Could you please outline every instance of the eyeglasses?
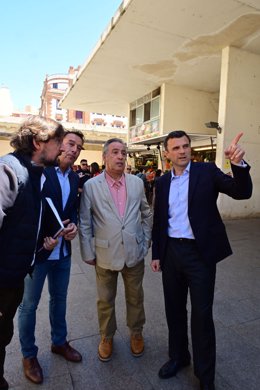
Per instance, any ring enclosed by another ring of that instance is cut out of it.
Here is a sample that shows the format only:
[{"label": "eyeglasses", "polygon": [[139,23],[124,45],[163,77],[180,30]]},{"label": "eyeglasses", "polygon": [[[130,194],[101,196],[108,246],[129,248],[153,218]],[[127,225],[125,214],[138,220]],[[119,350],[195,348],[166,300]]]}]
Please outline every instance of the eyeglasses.
[{"label": "eyeglasses", "polygon": [[80,164],[83,166],[87,166],[87,164],[85,163]]},{"label": "eyeglasses", "polygon": [[131,168],[127,168],[128,171],[131,171]]}]

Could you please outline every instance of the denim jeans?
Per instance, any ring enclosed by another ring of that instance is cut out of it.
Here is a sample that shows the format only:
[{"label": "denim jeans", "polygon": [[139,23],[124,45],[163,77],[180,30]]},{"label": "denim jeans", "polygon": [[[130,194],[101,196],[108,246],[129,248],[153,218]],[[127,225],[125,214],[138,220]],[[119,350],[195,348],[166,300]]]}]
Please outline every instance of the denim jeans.
[{"label": "denim jeans", "polygon": [[33,357],[37,357],[38,348],[35,343],[36,312],[43,288],[46,277],[47,275],[49,295],[50,296],[49,305],[49,316],[51,328],[51,336],[52,344],[57,345],[61,345],[65,343],[67,334],[66,315],[66,305],[67,293],[69,282],[71,263],[71,257],[68,256],[60,260],[48,260],[42,263],[36,264],[32,276],[27,275],[25,279],[24,292],[23,301],[19,307],[18,316],[18,327],[22,353],[25,358]]}]

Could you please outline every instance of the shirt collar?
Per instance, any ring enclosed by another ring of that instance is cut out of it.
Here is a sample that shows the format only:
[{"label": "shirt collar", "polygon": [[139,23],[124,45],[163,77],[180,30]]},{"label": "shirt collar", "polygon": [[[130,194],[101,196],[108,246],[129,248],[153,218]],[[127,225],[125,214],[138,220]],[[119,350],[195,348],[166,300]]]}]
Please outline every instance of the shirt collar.
[{"label": "shirt collar", "polygon": [[[184,174],[189,174],[190,171],[191,161],[190,161],[187,166],[183,172],[183,174],[186,173]],[[176,176],[174,173],[173,168],[171,171],[171,180],[173,180]]]},{"label": "shirt collar", "polygon": [[65,172],[62,171],[59,166],[56,166],[55,168],[56,172],[64,176],[70,175],[69,174],[72,169],[69,167],[65,170]]},{"label": "shirt collar", "polygon": [[107,181],[111,187],[115,185],[116,184],[124,185],[125,181],[125,174],[123,173],[121,177],[119,177],[121,178],[117,180],[113,179],[105,170],[104,174],[105,172],[105,177]]}]

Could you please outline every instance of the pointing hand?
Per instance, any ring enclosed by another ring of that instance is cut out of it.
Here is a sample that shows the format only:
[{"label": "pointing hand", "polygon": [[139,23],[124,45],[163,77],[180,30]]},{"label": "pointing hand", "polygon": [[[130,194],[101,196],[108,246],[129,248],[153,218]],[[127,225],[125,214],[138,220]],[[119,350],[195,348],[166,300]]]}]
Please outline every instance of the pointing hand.
[{"label": "pointing hand", "polygon": [[238,143],[240,139],[243,135],[243,132],[239,132],[232,141],[230,145],[225,149],[224,154],[225,152],[225,157],[235,164],[239,164],[243,158],[245,152]]}]

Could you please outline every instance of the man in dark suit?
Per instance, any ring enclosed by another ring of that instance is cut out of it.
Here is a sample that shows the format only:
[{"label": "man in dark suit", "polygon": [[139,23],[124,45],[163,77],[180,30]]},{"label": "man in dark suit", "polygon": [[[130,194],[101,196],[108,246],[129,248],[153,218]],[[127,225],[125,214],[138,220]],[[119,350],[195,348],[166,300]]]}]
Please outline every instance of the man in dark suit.
[{"label": "man in dark suit", "polygon": [[[51,198],[65,226],[61,237],[59,237],[57,245],[53,251],[41,250],[37,254],[35,266],[32,275],[25,278],[25,284],[23,300],[19,308],[18,324],[19,330],[19,335],[23,357],[23,363],[24,373],[27,378],[34,383],[38,384],[43,381],[43,375],[42,370],[37,358],[38,348],[35,342],[36,311],[39,303],[43,287],[46,277],[48,278],[48,286],[50,297],[49,311],[51,330],[51,351],[62,356],[68,361],[79,362],[82,360],[81,354],[70,345],[67,340],[66,307],[66,301],[70,275],[71,259],[71,240],[77,235],[77,211],[78,175],[71,168],[78,157],[83,147],[84,135],[76,130],[67,132],[66,131],[63,142],[63,152],[59,158],[59,166],[46,169],[44,172],[46,179],[44,183],[42,192],[43,196]],[[42,248],[42,242],[40,242],[38,247]]]},{"label": "man in dark suit", "polygon": [[152,259],[151,267],[154,272],[162,270],[162,275],[166,315],[169,332],[169,360],[161,368],[159,372],[159,378],[168,378],[176,375],[179,370],[190,364],[191,357],[188,348],[187,321],[187,295],[189,289],[191,302],[191,331],[193,352],[194,372],[200,381],[200,390],[214,390],[215,361],[216,357],[215,333],[212,312],[216,267],[217,262],[232,254],[227,235],[216,204],[219,193],[223,193],[235,199],[249,199],[252,193],[252,184],[249,172],[250,167],[242,160],[245,152],[237,144],[243,133],[239,133],[225,151],[225,156],[230,160],[233,176],[226,175],[212,163],[191,163],[191,149],[189,136],[183,131],[172,131],[166,138],[164,144],[166,157],[171,160],[173,169],[158,180],[156,184],[155,197],[152,254]]}]

